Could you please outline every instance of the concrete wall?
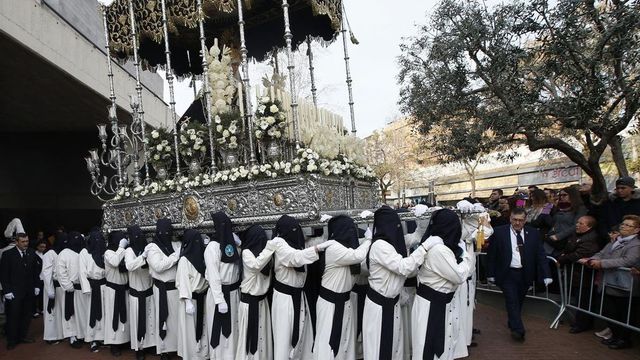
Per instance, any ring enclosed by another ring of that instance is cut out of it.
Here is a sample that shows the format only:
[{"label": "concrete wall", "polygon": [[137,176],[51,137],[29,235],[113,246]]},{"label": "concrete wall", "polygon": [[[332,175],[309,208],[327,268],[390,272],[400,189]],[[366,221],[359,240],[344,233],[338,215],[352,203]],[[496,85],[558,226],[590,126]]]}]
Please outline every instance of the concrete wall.
[{"label": "concrete wall", "polygon": [[[0,2],[0,30],[33,52],[39,55],[88,87],[106,98],[109,94],[106,60],[102,43],[98,45],[102,24],[96,2],[91,0],[56,1],[24,0],[14,1],[5,0]],[[145,83],[149,88],[144,88],[143,97],[146,122],[155,125],[165,124],[169,118],[167,108],[162,99],[162,83],[155,74],[147,73],[145,77]],[[135,79],[121,66],[114,64],[114,79],[117,103],[123,109],[130,112],[129,95],[135,93]],[[88,31],[86,37],[77,31]],[[61,17],[58,12],[66,17]]]}]

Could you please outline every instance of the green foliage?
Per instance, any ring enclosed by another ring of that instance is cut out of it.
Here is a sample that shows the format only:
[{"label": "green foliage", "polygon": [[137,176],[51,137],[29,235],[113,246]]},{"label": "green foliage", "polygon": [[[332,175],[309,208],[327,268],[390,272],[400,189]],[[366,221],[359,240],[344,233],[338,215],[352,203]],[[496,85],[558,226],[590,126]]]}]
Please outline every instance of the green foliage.
[{"label": "green foliage", "polygon": [[640,103],[640,17],[638,1],[619,2],[562,0],[550,3],[544,0],[517,1],[488,8],[482,1],[443,0],[435,11],[428,25],[420,27],[418,34],[401,45],[399,82],[402,86],[400,104],[403,110],[412,115],[423,134],[434,134],[437,154],[449,161],[459,161],[477,158],[480,154],[512,145],[525,144],[532,150],[553,149],[566,155],[594,179],[594,192],[606,191],[599,160],[607,146],[636,117]]}]

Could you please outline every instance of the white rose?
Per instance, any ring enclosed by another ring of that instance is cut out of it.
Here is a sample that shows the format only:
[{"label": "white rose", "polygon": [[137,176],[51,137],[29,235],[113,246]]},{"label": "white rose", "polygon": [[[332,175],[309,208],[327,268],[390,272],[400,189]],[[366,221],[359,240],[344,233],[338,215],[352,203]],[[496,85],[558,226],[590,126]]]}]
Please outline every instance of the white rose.
[{"label": "white rose", "polygon": [[299,173],[300,171],[300,166],[301,165],[297,164],[293,167],[292,171],[293,169],[293,173]]},{"label": "white rose", "polygon": [[160,160],[160,156],[157,154],[155,155],[154,156],[154,160]]},{"label": "white rose", "polygon": [[[214,118],[215,123],[217,124],[221,124],[221,120],[220,116],[216,115]],[[219,129],[218,131],[220,131]]]},{"label": "white rose", "polygon": [[157,145],[156,148],[158,151],[162,151],[163,147],[162,145]]},{"label": "white rose", "polygon": [[275,122],[275,118],[273,116],[269,116],[265,118],[266,122],[270,125],[274,124]]},{"label": "white rose", "polygon": [[225,138],[230,136],[230,134],[228,130],[224,130],[222,134]]},{"label": "white rose", "polygon": [[277,106],[278,105],[272,104],[269,109],[270,111],[270,112],[274,113],[278,113],[279,110]]},{"label": "white rose", "polygon": [[277,173],[275,172],[274,171],[271,175],[272,178],[276,178],[277,177]]},{"label": "white rose", "polygon": [[216,131],[218,132],[222,132],[223,130],[223,126],[221,125],[217,125],[216,127]]},{"label": "white rose", "polygon": [[265,96],[261,97],[260,101],[262,104],[266,104],[270,102],[271,100],[268,96]]},{"label": "white rose", "polygon": [[157,130],[153,130],[151,133],[152,138],[156,139],[157,138],[158,138],[160,134],[159,133]]}]

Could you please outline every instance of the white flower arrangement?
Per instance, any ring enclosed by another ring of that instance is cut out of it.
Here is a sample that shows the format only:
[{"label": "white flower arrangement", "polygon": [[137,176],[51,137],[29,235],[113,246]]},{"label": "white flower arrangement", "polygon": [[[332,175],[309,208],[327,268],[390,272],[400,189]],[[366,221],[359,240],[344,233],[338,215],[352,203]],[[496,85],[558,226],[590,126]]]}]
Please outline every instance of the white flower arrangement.
[{"label": "white flower arrangement", "polygon": [[173,159],[172,134],[167,130],[163,128],[159,128],[148,131],[145,139],[149,153],[149,160],[153,166],[161,165],[165,165]]},{"label": "white flower arrangement", "polygon": [[213,45],[209,50],[207,58],[209,64],[208,71],[210,89],[211,111],[212,115],[222,114],[231,111],[231,107],[236,91],[235,81],[233,75],[233,69],[231,65],[231,50],[227,47],[223,45],[222,52],[218,46],[218,41],[216,37]]},{"label": "white flower arrangement", "polygon": [[193,159],[202,159],[207,151],[208,144],[205,140],[207,132],[205,125],[193,122],[187,120],[182,124],[179,139],[179,152],[183,159],[187,162]]},{"label": "white flower arrangement", "polygon": [[184,177],[174,180],[166,180],[162,182],[155,181],[145,186],[141,185],[132,188],[124,187],[119,190],[113,200],[116,201],[129,198],[136,198],[170,192],[180,192],[189,189],[216,184],[231,184],[249,180],[262,179],[275,179],[293,174],[308,173],[314,173],[326,176],[352,176],[357,179],[367,181],[375,181],[374,171],[368,166],[359,165],[345,155],[341,155],[331,160],[323,158],[314,150],[307,148],[297,150],[296,156],[291,162],[279,161],[267,164],[248,166],[241,166],[217,172],[213,177],[208,174],[199,175],[192,178]]},{"label": "white flower arrangement", "polygon": [[218,146],[230,149],[237,149],[240,139],[241,132],[239,128],[240,117],[240,113],[236,111],[230,111],[224,113],[215,115],[212,124],[215,140]]},{"label": "white flower arrangement", "polygon": [[266,137],[274,139],[279,139],[283,136],[287,123],[286,115],[283,111],[282,105],[279,100],[273,100],[266,96],[265,96],[258,99],[258,105],[255,116],[253,120],[254,124],[254,133],[257,139],[262,139]]}]

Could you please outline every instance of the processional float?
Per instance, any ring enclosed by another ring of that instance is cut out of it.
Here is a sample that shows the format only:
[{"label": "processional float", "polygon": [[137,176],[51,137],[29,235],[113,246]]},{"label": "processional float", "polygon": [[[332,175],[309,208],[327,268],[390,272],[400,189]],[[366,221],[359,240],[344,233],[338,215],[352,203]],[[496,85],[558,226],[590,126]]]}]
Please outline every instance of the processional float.
[{"label": "processional float", "polygon": [[[144,230],[152,230],[158,218],[169,217],[177,229],[191,227],[206,228],[212,226],[208,214],[221,210],[229,214],[236,226],[259,223],[270,226],[283,214],[294,216],[306,224],[318,223],[321,214],[347,213],[355,217],[363,209],[373,209],[379,205],[377,183],[361,152],[364,147],[356,137],[347,40],[358,43],[351,33],[348,40],[342,0],[236,0],[100,0],[106,46],[106,57],[109,85],[108,124],[98,125],[100,148],[91,150],[85,160],[92,180],[91,193],[104,201],[103,230],[108,231],[139,224]],[[351,119],[351,134],[343,128],[342,122],[325,118],[318,107],[314,74],[312,45],[333,43],[342,34]],[[141,71],[163,68],[168,83],[170,124],[166,127],[152,127],[145,122],[142,92]],[[112,66],[116,62],[133,61],[136,93],[130,96],[131,119],[118,119]],[[263,60],[277,55],[277,49],[284,49],[288,69],[286,77],[277,72],[270,78],[263,79],[263,87],[252,92],[249,76],[249,58]],[[313,104],[300,110],[297,94],[293,53],[303,43],[307,47]],[[179,119],[175,111],[175,80],[193,75],[203,82],[202,90],[184,116]]]}]

